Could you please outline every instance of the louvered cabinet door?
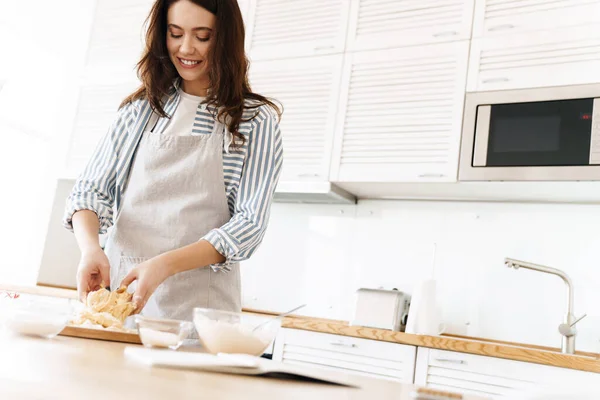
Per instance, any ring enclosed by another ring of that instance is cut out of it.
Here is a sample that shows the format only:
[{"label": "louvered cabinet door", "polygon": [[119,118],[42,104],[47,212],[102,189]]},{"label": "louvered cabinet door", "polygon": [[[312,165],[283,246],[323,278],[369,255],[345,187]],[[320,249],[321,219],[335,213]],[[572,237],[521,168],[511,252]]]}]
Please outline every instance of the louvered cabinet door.
[{"label": "louvered cabinet door", "polygon": [[312,57],[305,59],[254,62],[249,73],[253,91],[276,99],[283,104],[284,111],[280,126],[283,134],[284,159],[281,180],[290,181],[327,181],[329,177],[329,168],[331,157],[331,150],[342,63],[342,55]]},{"label": "louvered cabinet door", "polygon": [[582,27],[531,32],[526,35],[516,34],[508,36],[473,39],[471,48],[468,84],[468,91],[481,91],[593,83],[600,82],[600,24]]},{"label": "louvered cabinet door", "polygon": [[587,24],[600,22],[600,0],[477,0],[474,18],[473,37],[503,36],[515,33],[521,33],[544,29],[553,29],[571,26],[582,26]]},{"label": "louvered cabinet door", "polygon": [[251,14],[251,6],[252,0],[238,0],[238,5],[240,9],[244,22],[246,26],[249,24],[249,18]]},{"label": "louvered cabinet door", "polygon": [[97,2],[86,62],[86,71],[87,75],[102,74],[109,74],[113,72],[122,73],[126,70],[133,71],[141,56],[145,41],[145,31],[143,24],[154,2],[153,0],[101,0]]},{"label": "louvered cabinet door", "polygon": [[123,99],[137,87],[138,82],[130,82],[126,83],[81,85],[73,129],[70,141],[70,146],[67,157],[66,169],[67,175],[73,177],[78,176],[88,162],[94,150],[101,139],[107,132],[112,122],[116,119],[119,105]]},{"label": "louvered cabinet door", "polygon": [[347,49],[351,51],[395,47],[405,45],[453,41],[470,39],[474,4],[474,0],[351,0],[350,23],[348,31]]},{"label": "louvered cabinet door", "polygon": [[275,341],[273,356],[274,360],[295,365],[331,370],[405,383],[413,383],[416,350],[415,346],[372,340],[318,332],[313,332],[294,329],[282,328]]},{"label": "louvered cabinet door", "polygon": [[253,0],[251,33],[248,37],[249,44],[248,49],[252,60],[282,59],[296,57],[343,53],[345,49],[345,44],[349,7],[349,0]]},{"label": "louvered cabinet door", "polygon": [[573,388],[597,387],[600,382],[600,375],[595,373],[511,360],[442,350],[419,347],[417,351],[415,374],[415,384],[422,385],[435,389],[448,390],[465,394],[473,394],[494,399],[512,399],[529,390],[540,389],[552,390],[553,385],[567,384]]},{"label": "louvered cabinet door", "polygon": [[334,144],[332,167],[332,177],[334,181],[349,182],[385,182],[456,181],[461,122],[465,87],[468,41],[347,54],[340,96],[340,109]]}]

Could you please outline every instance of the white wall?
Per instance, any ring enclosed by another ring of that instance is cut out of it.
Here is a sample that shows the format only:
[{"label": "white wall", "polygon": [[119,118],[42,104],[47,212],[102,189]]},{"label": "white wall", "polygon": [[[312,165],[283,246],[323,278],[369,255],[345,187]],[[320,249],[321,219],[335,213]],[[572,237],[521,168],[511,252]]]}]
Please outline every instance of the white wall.
[{"label": "white wall", "polygon": [[559,204],[482,203],[470,202],[362,201],[355,206],[274,204],[268,232],[262,245],[253,258],[243,264],[244,307],[282,311],[304,302],[310,305],[300,313],[321,317],[346,320],[352,319],[355,290],[360,287],[396,288],[410,292],[419,280],[432,277],[437,280],[444,319],[453,333],[479,337],[559,347],[560,339],[557,328],[566,310],[566,289],[561,278],[522,269],[515,271],[504,267],[503,258],[510,257],[552,266],[564,270],[575,283],[575,315],[588,314],[578,325],[577,350],[600,351],[600,319],[599,315],[600,289],[600,236],[596,233],[600,222],[600,206]]},{"label": "white wall", "polygon": [[63,145],[70,139],[74,111],[76,107],[79,75],[84,62],[94,8],[96,0],[64,0],[60,1],[33,0],[24,2],[12,1],[0,2],[0,83],[0,133],[2,140],[0,147],[0,205],[2,225],[0,232],[0,282],[35,283],[51,207],[57,173],[64,165],[67,146]]},{"label": "white wall", "polygon": [[[303,302],[309,303],[303,314],[347,320],[351,318],[354,304],[354,291],[360,287],[384,287],[410,291],[418,280],[430,277],[438,279],[445,320],[454,332],[483,337],[557,346],[561,338],[556,330],[564,312],[565,287],[558,278],[524,270],[510,271],[503,266],[503,257],[510,256],[561,268],[570,274],[575,284],[575,305],[577,315],[586,312],[591,316],[580,322],[577,349],[599,351],[600,319],[598,315],[600,270],[596,265],[600,248],[596,227],[600,225],[600,206],[481,203],[363,201],[357,206],[296,205],[274,204],[270,227],[262,247],[254,257],[243,265],[245,307],[283,311]],[[0,81],[5,82],[0,94],[0,132],[3,138],[0,154],[1,203],[3,228],[0,235],[0,282],[35,283],[53,194],[55,170],[63,166],[71,137],[79,87],[78,74],[83,68],[95,4],[94,0],[66,0],[59,2],[36,1],[4,2],[0,6],[0,53],[9,56],[0,63]],[[43,61],[32,63],[22,62],[31,59]]]}]

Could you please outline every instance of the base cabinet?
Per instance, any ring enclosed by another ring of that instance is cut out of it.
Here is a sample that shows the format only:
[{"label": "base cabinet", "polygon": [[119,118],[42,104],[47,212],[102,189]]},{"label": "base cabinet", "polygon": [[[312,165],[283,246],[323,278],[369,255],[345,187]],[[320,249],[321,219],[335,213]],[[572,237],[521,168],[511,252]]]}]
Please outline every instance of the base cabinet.
[{"label": "base cabinet", "polygon": [[520,395],[529,391],[548,388],[569,386],[573,389],[589,387],[596,388],[600,385],[600,374],[557,367],[470,354],[418,347],[415,371],[415,383],[435,389],[447,390],[467,394],[474,394],[492,399],[505,399]]},{"label": "base cabinet", "polygon": [[416,353],[416,347],[414,346],[315,332],[283,328],[276,339],[273,354],[273,359],[287,363],[341,371],[355,374],[407,383],[412,383],[414,378],[414,369]]}]

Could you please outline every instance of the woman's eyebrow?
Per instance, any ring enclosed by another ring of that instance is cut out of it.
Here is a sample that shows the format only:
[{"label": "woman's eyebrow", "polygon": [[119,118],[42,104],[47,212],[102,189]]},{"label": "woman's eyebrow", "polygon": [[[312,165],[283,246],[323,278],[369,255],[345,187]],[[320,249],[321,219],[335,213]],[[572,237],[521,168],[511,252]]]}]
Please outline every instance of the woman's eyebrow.
[{"label": "woman's eyebrow", "polygon": [[[202,30],[208,31],[212,31],[212,29],[208,27],[196,27],[191,30],[193,31],[204,31]],[[171,28],[171,27],[174,28],[183,30],[184,29],[174,24],[168,24],[168,27]]]}]

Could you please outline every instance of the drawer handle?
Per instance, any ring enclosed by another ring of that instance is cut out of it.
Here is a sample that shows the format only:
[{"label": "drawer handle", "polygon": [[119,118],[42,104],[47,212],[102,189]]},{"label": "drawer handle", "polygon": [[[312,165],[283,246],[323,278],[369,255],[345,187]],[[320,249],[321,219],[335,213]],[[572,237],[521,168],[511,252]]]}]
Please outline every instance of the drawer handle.
[{"label": "drawer handle", "polygon": [[484,83],[504,82],[508,82],[509,80],[509,79],[505,77],[500,77],[502,78],[494,78],[484,79],[483,82]]},{"label": "drawer handle", "polygon": [[446,31],[444,32],[439,32],[432,35],[435,37],[441,37],[452,36],[456,36],[458,33],[455,31]]},{"label": "drawer handle", "polygon": [[515,26],[511,24],[503,24],[501,25],[497,25],[489,28],[488,31],[495,31],[511,29],[515,28]]},{"label": "drawer handle", "polygon": [[300,178],[307,177],[320,177],[320,174],[316,173],[301,173],[303,174],[299,174],[296,176]]},{"label": "drawer handle", "polygon": [[455,359],[441,358],[435,358],[435,361],[442,362],[458,364],[466,364],[466,361],[464,360]]},{"label": "drawer handle", "polygon": [[425,173],[423,174],[419,174],[418,177],[423,178],[442,178],[447,176],[445,174],[437,173]]},{"label": "drawer handle", "polygon": [[355,348],[357,347],[357,345],[352,343],[346,343],[339,341],[335,342],[330,342],[331,345],[344,347]]}]

